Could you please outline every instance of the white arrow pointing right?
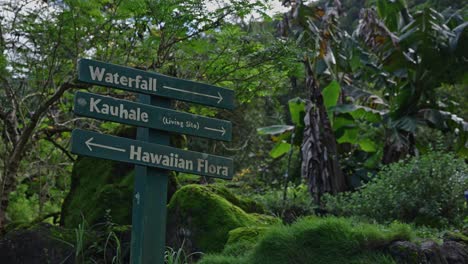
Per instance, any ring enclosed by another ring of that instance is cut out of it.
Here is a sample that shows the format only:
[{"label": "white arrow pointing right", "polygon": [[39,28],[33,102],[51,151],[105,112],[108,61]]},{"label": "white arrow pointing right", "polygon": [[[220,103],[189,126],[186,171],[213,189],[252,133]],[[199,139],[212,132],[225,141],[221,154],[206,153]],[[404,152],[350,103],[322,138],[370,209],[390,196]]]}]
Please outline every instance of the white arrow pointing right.
[{"label": "white arrow pointing right", "polygon": [[206,97],[218,99],[217,104],[219,104],[223,99],[223,98],[219,92],[217,92],[218,96],[211,95],[199,93],[185,90],[172,87],[168,86],[163,86],[163,88],[171,90],[193,94]]},{"label": "white arrow pointing right", "polygon": [[217,129],[208,127],[204,127],[204,129],[213,131],[218,132],[220,132],[223,137],[226,131],[222,125],[221,129]]}]

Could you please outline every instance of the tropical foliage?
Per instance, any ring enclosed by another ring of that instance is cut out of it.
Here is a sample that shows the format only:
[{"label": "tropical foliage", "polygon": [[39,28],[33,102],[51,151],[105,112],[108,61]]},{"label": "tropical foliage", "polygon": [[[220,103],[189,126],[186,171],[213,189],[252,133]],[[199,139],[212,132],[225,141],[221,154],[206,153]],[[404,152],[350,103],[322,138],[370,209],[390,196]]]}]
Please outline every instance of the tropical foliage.
[{"label": "tropical foliage", "polygon": [[[278,252],[278,262],[288,261],[287,252],[274,247],[310,242],[304,233],[318,234],[331,252],[323,261],[333,263],[351,259],[368,263],[394,263],[392,257],[379,249],[395,237],[411,240],[409,226],[394,221],[440,229],[467,229],[467,204],[463,194],[468,188],[466,161],[468,157],[468,49],[468,7],[464,1],[430,0],[326,0],[314,1],[284,0],[168,1],[74,0],[0,1],[0,227],[0,234],[45,222],[51,225],[54,236],[71,248],[76,262],[84,263],[88,260],[121,263],[127,262],[130,242],[126,236],[130,224],[133,174],[131,167],[79,157],[69,152],[71,130],[77,128],[129,137],[135,136],[135,128],[75,116],[72,112],[74,93],[79,90],[135,101],[134,94],[77,82],[77,61],[81,58],[93,59],[228,88],[236,92],[235,110],[231,112],[174,100],[171,107],[176,110],[231,121],[233,125],[233,141],[228,143],[182,135],[171,135],[171,143],[174,147],[234,158],[235,178],[226,182],[181,173],[171,178],[170,193],[173,203],[192,204],[208,193],[216,209],[240,213],[230,218],[235,225],[212,229],[222,217],[197,214],[182,207],[173,210],[190,228],[171,238],[185,242],[167,247],[166,260],[173,263],[190,263],[202,257],[202,263],[261,263],[273,251]],[[195,244],[200,236],[204,245],[220,250],[224,247],[223,255],[204,255]],[[330,256],[339,255],[335,248],[354,250],[332,260]],[[269,5],[283,6],[282,14],[268,11]],[[214,234],[222,239],[214,245],[205,238]],[[197,191],[187,201],[182,194],[190,188]],[[85,203],[90,212],[74,210],[80,203]],[[323,259],[314,251],[303,251],[311,258]],[[373,251],[365,241],[374,241],[380,251]],[[377,222],[386,226],[372,227],[360,221]],[[112,205],[95,204],[102,196]],[[344,234],[349,238],[344,245],[338,237]],[[271,225],[280,221],[292,226]],[[244,242],[240,234],[249,234]],[[428,228],[431,235],[440,233]],[[331,215],[350,218],[321,217]],[[197,232],[201,227],[206,237]],[[93,199],[84,199],[95,192]]]}]

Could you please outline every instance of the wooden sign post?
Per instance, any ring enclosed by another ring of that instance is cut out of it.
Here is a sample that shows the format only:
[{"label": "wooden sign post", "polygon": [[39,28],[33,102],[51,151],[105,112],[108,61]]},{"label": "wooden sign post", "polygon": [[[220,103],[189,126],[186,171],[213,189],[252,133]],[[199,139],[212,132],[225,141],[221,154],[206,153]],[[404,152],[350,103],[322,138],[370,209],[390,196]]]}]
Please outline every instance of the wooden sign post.
[{"label": "wooden sign post", "polygon": [[75,97],[74,112],[78,115],[137,126],[137,140],[113,136],[77,129],[72,132],[72,144],[71,151],[76,154],[136,164],[132,217],[131,264],[157,263],[164,264],[168,174],[169,170],[232,180],[233,172],[233,159],[169,147],[170,132],[179,133],[227,141],[231,141],[232,127],[231,122],[170,110],[171,102],[170,98],[228,109],[233,109],[234,91],[210,85],[175,78],[159,74],[82,58],[79,62],[79,81],[140,93],[138,103],[89,93],[77,92]]},{"label": "wooden sign post", "polygon": [[[166,215],[167,193],[168,179],[169,175],[167,170],[145,166],[136,166],[136,170],[134,182],[134,191],[132,211],[131,261],[132,264],[147,263],[164,263],[166,224]],[[170,137],[168,133],[152,129],[144,128],[139,127],[137,133],[137,140],[156,143],[163,145],[169,145]],[[142,103],[160,106],[170,108],[170,100],[154,96],[140,95],[138,100]]]}]

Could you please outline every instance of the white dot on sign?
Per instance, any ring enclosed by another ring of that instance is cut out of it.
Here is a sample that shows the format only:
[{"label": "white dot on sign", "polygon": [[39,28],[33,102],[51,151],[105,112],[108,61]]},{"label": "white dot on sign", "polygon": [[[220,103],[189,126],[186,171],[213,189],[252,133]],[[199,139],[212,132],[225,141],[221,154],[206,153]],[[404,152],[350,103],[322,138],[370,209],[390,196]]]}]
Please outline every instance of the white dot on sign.
[{"label": "white dot on sign", "polygon": [[84,106],[87,105],[87,101],[83,98],[79,98],[77,102],[80,106]]}]

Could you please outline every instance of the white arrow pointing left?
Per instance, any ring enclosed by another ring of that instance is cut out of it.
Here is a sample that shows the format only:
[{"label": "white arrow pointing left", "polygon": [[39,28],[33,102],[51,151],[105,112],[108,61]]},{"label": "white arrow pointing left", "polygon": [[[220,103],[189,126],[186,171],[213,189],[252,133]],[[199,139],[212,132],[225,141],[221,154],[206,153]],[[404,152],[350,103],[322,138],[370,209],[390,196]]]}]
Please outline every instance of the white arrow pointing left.
[{"label": "white arrow pointing left", "polygon": [[117,151],[122,152],[126,152],[126,150],[124,149],[113,147],[105,145],[95,143],[91,142],[95,139],[92,137],[85,142],[85,143],[87,147],[88,147],[90,151],[94,151],[93,150],[91,146],[93,146],[108,149]]}]

